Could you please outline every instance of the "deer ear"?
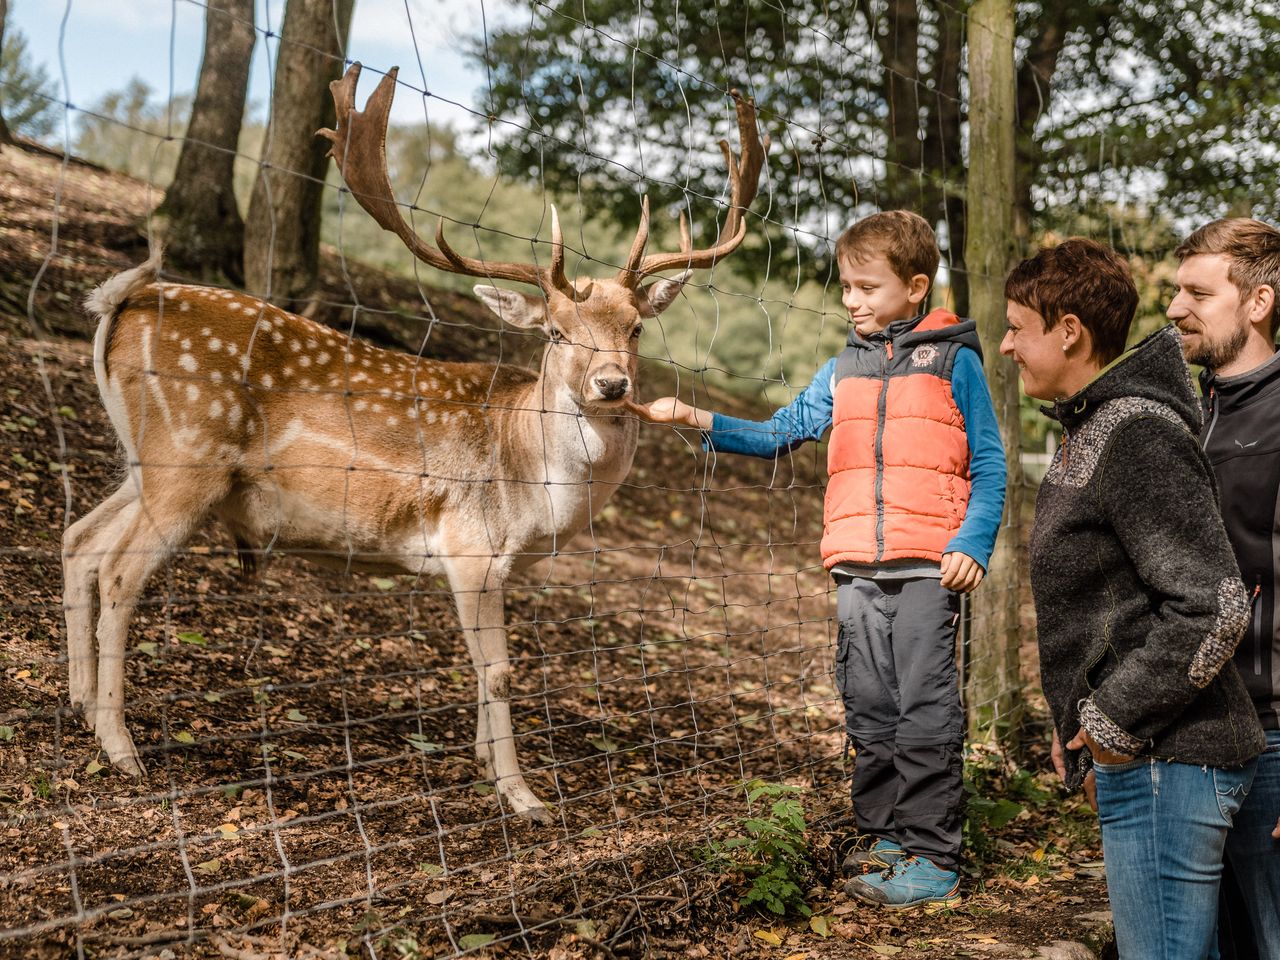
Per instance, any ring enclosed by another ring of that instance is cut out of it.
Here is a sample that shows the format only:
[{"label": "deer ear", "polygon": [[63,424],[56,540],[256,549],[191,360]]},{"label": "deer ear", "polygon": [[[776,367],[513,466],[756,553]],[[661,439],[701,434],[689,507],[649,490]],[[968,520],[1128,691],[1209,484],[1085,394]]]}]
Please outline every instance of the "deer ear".
[{"label": "deer ear", "polygon": [[545,325],[546,305],[544,298],[488,285],[475,285],[474,291],[478,298],[483,302],[504,322],[520,328],[540,328]]},{"label": "deer ear", "polygon": [[677,277],[659,279],[637,291],[637,297],[640,314],[645,317],[656,317],[668,308],[680,293],[692,272],[687,270]]}]

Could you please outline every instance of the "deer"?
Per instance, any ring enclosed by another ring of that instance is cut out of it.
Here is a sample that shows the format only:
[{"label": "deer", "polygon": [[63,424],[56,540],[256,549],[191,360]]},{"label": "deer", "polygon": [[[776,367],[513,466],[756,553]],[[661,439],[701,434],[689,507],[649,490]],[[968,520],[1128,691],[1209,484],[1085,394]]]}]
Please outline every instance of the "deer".
[{"label": "deer", "polygon": [[331,84],[337,128],[320,130],[352,197],[381,227],[397,235],[418,260],[441,271],[537,288],[535,294],[477,283],[474,294],[505,323],[545,339],[539,370],[485,362],[442,362],[375,346],[243,293],[164,280],[158,244],[145,262],[105,280],[85,300],[97,321],[92,362],[102,401],[123,453],[124,480],[114,492],[65,531],[62,550],[69,696],[116,769],[140,778],[145,767],[125,720],[124,667],[128,628],[148,579],[211,518],[231,533],[245,569],[276,553],[292,553],[343,572],[443,577],[451,593],[477,681],[475,754],[505,811],[537,821],[549,821],[550,811],[527,785],[517,756],[509,703],[512,678],[503,589],[515,574],[558,552],[589,523],[628,476],[636,450],[639,422],[626,406],[636,395],[639,338],[644,324],[675,302],[693,270],[709,268],[740,247],[769,141],[759,137],[754,103],[735,92],[740,154],[720,140],[729,180],[729,205],[715,243],[696,250],[682,211],[679,251],[645,253],[650,225],[647,195],[627,259],[614,277],[567,279],[563,233],[552,205],[550,255],[546,264],[489,261],[460,255],[445,241],[443,216],[431,244],[415,232],[392,193],[384,145],[398,70],[389,70],[359,112],[354,100],[361,64]]}]

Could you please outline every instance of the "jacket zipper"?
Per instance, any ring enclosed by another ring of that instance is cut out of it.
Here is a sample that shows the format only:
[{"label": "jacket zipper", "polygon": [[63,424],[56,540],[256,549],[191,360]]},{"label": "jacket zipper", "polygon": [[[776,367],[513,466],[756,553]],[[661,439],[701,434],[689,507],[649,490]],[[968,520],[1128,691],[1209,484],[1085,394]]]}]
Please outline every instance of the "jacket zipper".
[{"label": "jacket zipper", "polygon": [[1256,578],[1255,589],[1251,598],[1251,603],[1253,610],[1254,670],[1255,675],[1262,675],[1262,642],[1261,619],[1261,605],[1259,601],[1261,589],[1261,575]]},{"label": "jacket zipper", "polygon": [[1202,441],[1202,450],[1207,450],[1207,446],[1216,425],[1218,417],[1218,411],[1216,401],[1216,387],[1211,386],[1209,392],[1210,423]]},{"label": "jacket zipper", "polygon": [[884,550],[884,516],[883,483],[884,477],[883,444],[884,432],[887,413],[887,394],[889,383],[888,362],[893,358],[893,348],[891,340],[885,343],[885,352],[881,359],[881,388],[877,402],[877,424],[875,438],[875,460],[876,468],[874,493],[876,505],[876,552],[875,563],[882,561]]}]

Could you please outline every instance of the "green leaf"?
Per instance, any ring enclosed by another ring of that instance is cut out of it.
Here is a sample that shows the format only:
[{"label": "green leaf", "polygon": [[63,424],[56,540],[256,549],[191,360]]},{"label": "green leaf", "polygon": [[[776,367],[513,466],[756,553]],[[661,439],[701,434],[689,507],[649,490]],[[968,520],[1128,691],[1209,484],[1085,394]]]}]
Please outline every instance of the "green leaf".
[{"label": "green leaf", "polygon": [[195,737],[190,732],[184,731],[176,734],[174,738],[177,742],[190,745],[195,743]]},{"label": "green leaf", "polygon": [[415,749],[425,753],[435,753],[443,750],[443,745],[439,743],[429,741],[423,736],[419,734],[411,734],[404,737]]},{"label": "green leaf", "polygon": [[286,715],[287,719],[294,722],[307,722],[307,718],[301,711],[296,708],[293,708],[288,711]]},{"label": "green leaf", "polygon": [[611,753],[619,751],[621,747],[618,743],[604,735],[594,737],[587,737],[589,743],[603,753]]},{"label": "green leaf", "polygon": [[139,651],[151,656],[155,656],[157,651],[157,643],[146,641],[144,642],[139,642],[136,646]]},{"label": "green leaf", "polygon": [[75,410],[69,406],[63,405],[56,410],[59,415],[67,419],[76,420],[77,416]]},{"label": "green leaf", "polygon": [[86,765],[85,770],[86,774],[93,776],[105,769],[105,765],[101,764],[97,759],[92,760]]},{"label": "green leaf", "polygon": [[282,751],[285,756],[293,759],[302,761],[307,759],[306,755],[297,751],[287,749]]},{"label": "green leaf", "polygon": [[201,633],[192,631],[177,632],[177,638],[180,642],[201,646],[207,646],[208,642]]},{"label": "green leaf", "polygon": [[200,863],[195,866],[195,870],[208,875],[216,874],[220,870],[222,865],[220,859],[214,859]]},{"label": "green leaf", "polygon": [[461,950],[470,950],[479,948],[487,945],[493,942],[496,938],[495,934],[471,934],[461,937],[458,944]]},{"label": "green leaf", "polygon": [[17,732],[13,726],[5,725],[0,725],[0,741],[11,741]]},{"label": "green leaf", "polygon": [[395,580],[390,578],[374,577],[370,580],[378,589],[385,591],[389,591],[395,588],[397,584]]},{"label": "green leaf", "polygon": [[444,874],[444,868],[437,864],[429,862],[420,862],[417,866],[418,871],[429,876],[438,876]]},{"label": "green leaf", "polygon": [[216,703],[222,701],[222,695],[215,692],[205,693],[204,698],[207,702]]},{"label": "green leaf", "polygon": [[472,786],[473,792],[477,794],[486,796],[494,793],[494,788],[492,785],[484,783],[474,783]]}]

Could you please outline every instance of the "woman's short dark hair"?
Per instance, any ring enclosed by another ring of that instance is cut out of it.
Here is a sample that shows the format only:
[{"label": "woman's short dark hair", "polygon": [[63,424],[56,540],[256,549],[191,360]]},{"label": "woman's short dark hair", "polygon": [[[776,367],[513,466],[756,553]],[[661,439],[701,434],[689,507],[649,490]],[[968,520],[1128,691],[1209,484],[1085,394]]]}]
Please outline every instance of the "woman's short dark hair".
[{"label": "woman's short dark hair", "polygon": [[1006,299],[1034,311],[1042,317],[1046,331],[1053,329],[1064,315],[1075,314],[1091,335],[1094,357],[1107,364],[1123,352],[1138,303],[1138,294],[1126,261],[1110,247],[1082,237],[1073,237],[1020,262],[1008,276],[1005,286]]}]

